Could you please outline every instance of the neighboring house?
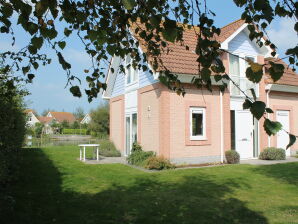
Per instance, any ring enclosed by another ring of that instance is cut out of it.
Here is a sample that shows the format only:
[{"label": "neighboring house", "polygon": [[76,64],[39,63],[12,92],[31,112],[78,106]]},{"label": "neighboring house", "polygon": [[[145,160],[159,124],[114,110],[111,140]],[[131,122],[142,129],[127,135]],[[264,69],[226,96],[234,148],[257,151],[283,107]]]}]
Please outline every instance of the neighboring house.
[{"label": "neighboring house", "polygon": [[58,128],[53,127],[53,123],[63,123],[61,122],[66,121],[70,124],[71,124],[76,120],[73,114],[68,112],[53,112],[51,111],[45,116],[37,118],[41,121],[40,122],[44,124],[44,128],[43,132],[46,134],[54,134],[59,130],[55,130]]},{"label": "neighboring house", "polygon": [[36,123],[39,123],[39,121],[35,114],[35,111],[31,109],[27,109],[23,112],[25,112],[27,120],[26,124],[28,127],[32,127],[35,126]]},{"label": "neighboring house", "polygon": [[52,134],[54,133],[54,129],[51,127],[53,122],[57,122],[56,121],[55,119],[51,117],[46,117],[45,116],[37,118],[41,121],[40,122],[44,124],[43,133],[46,134]]},{"label": "neighboring house", "polygon": [[89,124],[91,121],[91,116],[88,114],[86,114],[82,120],[81,119],[80,124]]},{"label": "neighboring house", "polygon": [[[175,163],[183,163],[194,164],[224,161],[224,151],[234,149],[239,152],[241,159],[256,158],[265,147],[271,146],[285,148],[289,141],[289,137],[285,132],[281,131],[275,136],[268,137],[263,128],[263,118],[259,121],[253,118],[250,112],[243,109],[244,96],[232,84],[222,95],[214,79],[212,89],[212,93],[204,88],[199,89],[190,84],[193,77],[197,75],[198,65],[196,61],[197,56],[194,52],[196,43],[196,36],[194,30],[185,30],[184,43],[190,47],[189,51],[179,44],[169,43],[170,52],[161,54],[164,65],[174,74],[178,75],[187,90],[184,97],[178,95],[159,82],[158,77],[163,71],[151,73],[135,70],[131,66],[124,76],[120,71],[119,66],[130,60],[128,56],[125,61],[116,56],[112,58],[111,66],[115,72],[109,71],[107,77],[107,88],[102,97],[108,99],[110,104],[110,138],[125,157],[130,154],[133,142],[138,141],[145,151],[155,151],[158,155],[169,159]],[[247,65],[244,60],[227,53],[223,52],[221,58],[231,78],[249,93],[248,89],[254,88],[259,100],[264,101],[275,113],[269,115],[270,119],[277,120],[282,123],[284,128],[292,133],[298,134],[298,78],[297,74],[288,69],[280,80],[275,84],[267,74],[257,86],[246,79],[245,72]],[[261,64],[268,60],[276,60],[270,57],[271,49],[265,46],[260,48],[255,42],[249,39],[247,25],[240,19],[222,28],[221,35],[217,37],[221,44],[222,48],[242,57],[246,57]],[[298,141],[285,153],[289,155],[298,149]],[[144,43],[140,42],[140,51],[145,52]]]},{"label": "neighboring house", "polygon": [[46,116],[46,117],[50,117],[55,118],[55,120],[59,123],[63,123],[61,122],[66,121],[71,124],[72,123],[76,121],[76,119],[74,115],[72,113],[68,112],[57,112],[49,111],[47,115]]}]

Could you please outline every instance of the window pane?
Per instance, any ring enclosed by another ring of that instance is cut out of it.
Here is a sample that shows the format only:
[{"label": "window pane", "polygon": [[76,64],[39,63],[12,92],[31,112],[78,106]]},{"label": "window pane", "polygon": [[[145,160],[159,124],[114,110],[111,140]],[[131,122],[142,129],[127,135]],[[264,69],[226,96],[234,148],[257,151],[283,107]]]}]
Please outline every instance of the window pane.
[{"label": "window pane", "polygon": [[240,76],[239,60],[239,57],[232,55],[231,54],[229,58],[230,62],[230,71],[229,73],[233,76]]},{"label": "window pane", "polygon": [[133,114],[132,115],[132,142],[137,142],[137,114],[135,113]]},{"label": "window pane", "polygon": [[[250,61],[254,62],[254,58],[252,57],[247,57],[246,55],[245,59]],[[246,67],[246,69],[249,65],[248,61],[245,61]]]},{"label": "window pane", "polygon": [[131,83],[131,68],[130,66],[127,70],[127,75],[126,73],[127,78],[126,76],[127,82],[127,84]]},{"label": "window pane", "polygon": [[130,117],[126,117],[126,153],[129,154],[130,150]]},{"label": "window pane", "polygon": [[192,113],[192,136],[198,136],[203,135],[203,114],[201,113]]}]

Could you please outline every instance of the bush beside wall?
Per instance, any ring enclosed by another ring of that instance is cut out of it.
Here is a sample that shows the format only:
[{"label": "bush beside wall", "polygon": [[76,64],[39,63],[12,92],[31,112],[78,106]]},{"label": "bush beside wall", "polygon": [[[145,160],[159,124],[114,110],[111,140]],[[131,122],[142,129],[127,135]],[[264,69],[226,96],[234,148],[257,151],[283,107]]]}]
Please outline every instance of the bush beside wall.
[{"label": "bush beside wall", "polygon": [[281,148],[269,147],[262,150],[264,151],[260,153],[259,158],[259,159],[264,160],[285,160],[286,158],[286,154],[285,150]]},{"label": "bush beside wall", "polygon": [[141,145],[137,144],[139,143],[134,143],[133,145],[131,154],[129,155],[127,159],[128,163],[134,165],[143,167],[147,169],[157,169],[155,170],[170,169],[171,169],[176,167],[174,165],[170,163],[170,161],[161,157],[156,156],[154,152],[152,151],[143,151]]},{"label": "bush beside wall", "polygon": [[120,157],[121,155],[121,154],[116,148],[114,144],[114,143],[107,139],[103,139],[99,141],[100,146],[99,149],[99,154],[106,157]]},{"label": "bush beside wall", "polygon": [[228,164],[235,164],[239,163],[240,159],[240,156],[238,152],[234,150],[229,150],[225,152],[225,154],[226,160]]},{"label": "bush beside wall", "polygon": [[153,156],[152,156],[145,160],[144,165],[145,168],[151,170],[157,170],[170,169],[174,169],[175,167],[174,165],[170,163],[170,161],[161,157]]}]

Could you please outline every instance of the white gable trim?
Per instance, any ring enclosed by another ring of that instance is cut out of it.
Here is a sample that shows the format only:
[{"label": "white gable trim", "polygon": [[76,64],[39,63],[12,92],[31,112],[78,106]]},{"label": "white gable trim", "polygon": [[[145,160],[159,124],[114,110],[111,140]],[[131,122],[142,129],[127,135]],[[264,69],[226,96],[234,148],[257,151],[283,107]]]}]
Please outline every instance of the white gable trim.
[{"label": "white gable trim", "polygon": [[[248,25],[249,24],[245,23],[239,28],[229,37],[223,42],[221,44],[221,48],[225,50],[228,50],[229,44],[229,42],[235,38],[239,33],[243,31],[248,35],[249,35],[249,33],[248,29],[246,29]],[[272,57],[271,53],[272,51],[272,49],[268,46],[265,45],[265,41],[263,37],[261,40],[263,42],[264,46],[261,48],[257,45],[256,40],[250,41],[253,43],[257,46],[260,51],[264,51],[265,48],[267,51],[264,55],[264,57]],[[277,57],[278,55],[274,56]]]},{"label": "white gable trim", "polygon": [[[113,56],[110,63],[110,67],[109,67],[107,75],[106,80],[107,87],[105,91],[103,91],[102,98],[103,99],[110,99],[113,90],[114,84],[115,83],[119,68],[121,62],[121,58],[117,56]],[[114,72],[111,71],[111,68],[114,68]]]},{"label": "white gable trim", "polygon": [[225,50],[228,50],[228,43],[237,36],[240,32],[246,28],[248,24],[246,23],[244,24],[229,37],[223,42],[221,44],[221,48]]}]

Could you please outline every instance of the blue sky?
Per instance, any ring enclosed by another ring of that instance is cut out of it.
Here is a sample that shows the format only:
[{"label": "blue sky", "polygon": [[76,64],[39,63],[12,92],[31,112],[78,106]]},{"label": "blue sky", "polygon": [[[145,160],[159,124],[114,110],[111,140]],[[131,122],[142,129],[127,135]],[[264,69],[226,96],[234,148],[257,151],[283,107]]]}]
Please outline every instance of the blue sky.
[{"label": "blue sky", "polygon": [[[40,67],[36,73],[36,76],[32,84],[28,84],[27,89],[32,93],[26,99],[28,107],[34,109],[39,113],[48,108],[60,111],[62,110],[72,112],[78,107],[83,107],[86,113],[100,105],[103,101],[100,97],[88,103],[86,96],[79,98],[73,97],[69,91],[69,87],[64,88],[67,80],[64,70],[60,66],[51,48],[46,46],[41,50],[52,58],[52,63],[45,67]],[[279,47],[279,53],[282,57],[286,48],[293,47],[297,42],[297,35],[293,30],[293,21],[286,19],[276,19],[269,28],[268,31],[269,36],[274,43]],[[84,51],[81,43],[77,38],[71,37],[63,53],[66,59],[72,63],[72,73],[78,76],[82,81],[82,90],[86,85],[83,69],[90,67],[90,60]],[[208,0],[208,7],[217,15],[215,18],[216,25],[221,27],[241,17],[241,9],[235,6],[232,0],[218,1],[220,0]],[[16,27],[15,29],[16,37],[16,45],[12,48],[18,49],[24,46],[29,39],[29,35]],[[0,43],[0,51],[11,50],[11,37],[1,34]]]}]

